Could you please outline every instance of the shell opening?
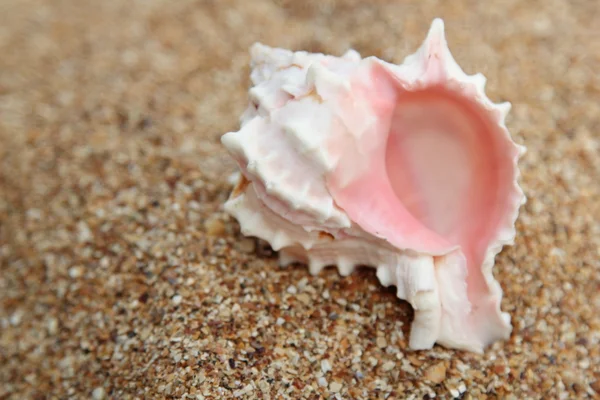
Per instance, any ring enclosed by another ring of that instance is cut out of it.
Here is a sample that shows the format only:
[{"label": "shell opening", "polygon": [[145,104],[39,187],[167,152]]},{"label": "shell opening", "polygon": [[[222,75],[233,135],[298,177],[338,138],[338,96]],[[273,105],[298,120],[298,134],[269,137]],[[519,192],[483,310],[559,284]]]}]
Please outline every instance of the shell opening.
[{"label": "shell opening", "polygon": [[489,151],[494,152],[492,140],[486,132],[486,126],[474,113],[472,109],[443,89],[434,87],[415,92],[403,92],[399,94],[397,103],[392,114],[385,153],[386,172],[395,194],[411,214],[430,229],[447,238],[454,238],[456,229],[463,227],[460,221],[471,220],[470,225],[480,223],[469,218],[473,211],[493,202],[495,196],[497,177],[497,163],[494,157],[490,157]]},{"label": "shell opening", "polygon": [[[414,218],[449,242],[460,246],[472,268],[482,263],[485,250],[502,217],[502,210],[507,200],[504,195],[510,192],[513,163],[503,158],[505,144],[491,113],[475,100],[467,99],[445,87],[434,86],[416,91],[405,91],[399,88],[395,106],[391,115],[385,151],[385,168],[391,187],[398,200]],[[470,274],[469,291],[479,292],[486,290],[481,274]]]}]

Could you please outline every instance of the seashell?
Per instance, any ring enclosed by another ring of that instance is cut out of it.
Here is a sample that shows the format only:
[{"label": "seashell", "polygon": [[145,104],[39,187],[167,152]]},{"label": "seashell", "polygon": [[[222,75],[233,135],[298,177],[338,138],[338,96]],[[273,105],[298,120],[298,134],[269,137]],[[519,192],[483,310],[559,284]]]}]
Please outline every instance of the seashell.
[{"label": "seashell", "polygon": [[241,117],[241,129],[223,135],[222,142],[240,166],[241,176],[224,208],[240,222],[242,233],[266,240],[279,254],[280,264],[307,263],[312,274],[318,274],[325,266],[336,265],[341,275],[351,274],[357,265],[373,266],[382,285],[396,285],[398,297],[409,302],[415,311],[409,342],[410,349],[427,349],[437,343],[447,347],[480,352],[492,342],[508,338],[511,331],[510,316],[499,309],[503,291],[491,272],[495,257],[504,245],[513,244],[515,233],[514,223],[525,197],[518,184],[518,159],[525,149],[513,142],[504,122],[511,104],[493,104],[484,93],[485,78],[481,74],[465,75],[448,50],[442,19],[435,19],[422,46],[397,66],[372,57],[362,58],[352,49],[341,57],[284,50],[255,44],[251,49],[253,87],[249,90],[250,104]]}]

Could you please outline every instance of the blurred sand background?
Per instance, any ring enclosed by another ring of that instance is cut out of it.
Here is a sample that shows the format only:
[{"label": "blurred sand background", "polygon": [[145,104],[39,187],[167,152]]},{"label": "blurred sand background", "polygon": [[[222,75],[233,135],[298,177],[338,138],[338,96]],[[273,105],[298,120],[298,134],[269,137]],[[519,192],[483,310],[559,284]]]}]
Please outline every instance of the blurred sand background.
[{"label": "blurred sand background", "polygon": [[[0,5],[0,399],[87,398],[259,398],[350,398],[393,399],[433,397],[474,399],[597,398],[600,389],[600,4],[596,1],[547,0],[543,1],[267,1],[158,1],[1,0]],[[406,338],[412,316],[408,305],[396,299],[393,290],[380,287],[371,269],[342,279],[334,269],[312,278],[305,267],[279,268],[272,253],[261,244],[241,237],[236,222],[224,214],[221,206],[231,188],[226,178],[235,168],[219,143],[220,134],[235,129],[247,101],[249,46],[256,41],[275,46],[340,55],[350,48],[398,63],[420,45],[434,17],[444,17],[450,49],[466,73],[483,72],[488,79],[487,92],[492,100],[513,102],[508,126],[516,140],[530,149],[521,164],[523,187],[529,199],[518,222],[517,243],[497,257],[495,273],[505,292],[503,308],[513,316],[514,332],[509,341],[494,344],[482,356],[435,347],[432,351],[408,352]]]}]

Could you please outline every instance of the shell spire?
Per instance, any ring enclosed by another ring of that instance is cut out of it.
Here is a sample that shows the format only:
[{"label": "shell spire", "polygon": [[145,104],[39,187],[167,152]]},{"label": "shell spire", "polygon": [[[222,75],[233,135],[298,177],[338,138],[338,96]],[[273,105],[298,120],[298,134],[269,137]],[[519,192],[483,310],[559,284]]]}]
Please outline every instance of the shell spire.
[{"label": "shell spire", "polygon": [[511,330],[509,315],[500,311],[501,287],[492,274],[495,256],[504,245],[514,243],[514,224],[525,197],[517,182],[519,174],[517,163],[525,148],[514,143],[504,123],[511,104],[495,104],[485,95],[485,76],[465,74],[449,52],[442,19],[435,19],[421,47],[400,65],[390,64],[373,57],[363,58],[351,49],[342,57],[274,49],[258,44],[252,47],[250,103],[243,115],[241,130],[223,135],[222,142],[241,167],[241,179],[224,208],[239,221],[243,233],[264,239],[280,252],[280,263],[306,262],[312,274],[318,274],[325,265],[337,265],[341,275],[350,275],[358,264],[376,267],[381,284],[396,287],[398,297],[409,301],[415,310],[409,345],[413,349],[425,349],[437,344],[479,352],[495,340],[507,338]]}]

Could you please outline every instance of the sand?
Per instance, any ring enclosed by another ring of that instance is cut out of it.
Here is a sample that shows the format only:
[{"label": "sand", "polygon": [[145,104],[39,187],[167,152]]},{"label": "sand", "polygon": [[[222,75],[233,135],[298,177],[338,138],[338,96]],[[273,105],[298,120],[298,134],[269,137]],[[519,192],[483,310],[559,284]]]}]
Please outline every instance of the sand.
[{"label": "sand", "polygon": [[[595,1],[329,1],[155,1],[2,0],[0,10],[0,399],[58,398],[352,399],[454,398],[473,399],[597,398],[600,391],[600,48],[600,8]],[[467,73],[483,72],[488,78],[487,94],[494,100],[514,103],[507,124],[516,141],[529,147],[522,161],[521,183],[529,199],[519,217],[516,244],[499,254],[494,272],[505,292],[502,308],[511,314],[514,330],[510,340],[493,344],[482,356],[438,347],[428,351],[408,352],[407,335],[412,315],[410,307],[379,285],[372,269],[342,279],[333,268],[313,278],[305,267],[279,268],[274,254],[263,244],[240,236],[238,224],[223,212],[222,204],[232,187],[227,178],[236,168],[219,143],[220,134],[237,128],[238,117],[247,104],[249,46],[256,41],[279,47],[341,54],[350,48],[397,63],[417,48],[434,17],[444,17],[450,49]]]}]

